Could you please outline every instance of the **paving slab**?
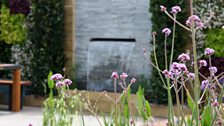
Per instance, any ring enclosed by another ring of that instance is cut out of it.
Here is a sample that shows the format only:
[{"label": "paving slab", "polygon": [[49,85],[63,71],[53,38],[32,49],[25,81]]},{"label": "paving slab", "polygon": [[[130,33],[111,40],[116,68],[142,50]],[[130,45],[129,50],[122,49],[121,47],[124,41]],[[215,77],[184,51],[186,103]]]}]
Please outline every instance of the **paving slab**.
[{"label": "paving slab", "polygon": [[[7,106],[4,105],[0,105],[0,126],[29,126],[29,124],[32,124],[32,126],[42,126],[42,108],[40,107],[32,107],[24,106],[22,110],[19,112],[12,112],[8,110],[7,111]],[[94,116],[91,115],[87,113],[87,115],[85,112],[84,118],[85,122],[85,126],[99,126],[99,124]],[[166,119],[159,118],[155,118],[152,124],[152,126],[165,126],[165,125],[167,121]],[[81,116],[74,116],[73,125],[74,126],[82,126],[80,120],[81,120]],[[143,125],[140,120],[136,124],[136,126],[143,126]],[[99,117],[99,118],[102,123],[103,118],[101,117]]]}]

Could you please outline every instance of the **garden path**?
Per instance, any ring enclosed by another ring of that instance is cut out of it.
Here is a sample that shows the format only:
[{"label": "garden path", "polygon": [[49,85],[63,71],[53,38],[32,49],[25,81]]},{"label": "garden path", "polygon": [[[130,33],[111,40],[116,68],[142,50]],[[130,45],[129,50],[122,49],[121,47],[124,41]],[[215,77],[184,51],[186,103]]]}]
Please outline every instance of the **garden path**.
[{"label": "garden path", "polygon": [[[42,126],[42,109],[39,107],[30,107],[26,106],[19,112],[13,112],[6,110],[7,108],[7,106],[0,105],[0,126],[29,126],[29,124],[32,124],[32,126]],[[85,114],[84,117],[85,123],[86,121],[86,126],[97,126],[99,125],[95,118],[95,117],[92,116],[88,114]],[[166,126],[166,119],[156,118],[155,117],[154,126]],[[76,118],[74,118],[74,122],[73,126],[81,126],[78,122],[78,121],[80,117]],[[137,124],[137,126],[142,126],[142,123],[141,125],[139,121]],[[101,116],[100,119],[101,120],[102,120]]]}]

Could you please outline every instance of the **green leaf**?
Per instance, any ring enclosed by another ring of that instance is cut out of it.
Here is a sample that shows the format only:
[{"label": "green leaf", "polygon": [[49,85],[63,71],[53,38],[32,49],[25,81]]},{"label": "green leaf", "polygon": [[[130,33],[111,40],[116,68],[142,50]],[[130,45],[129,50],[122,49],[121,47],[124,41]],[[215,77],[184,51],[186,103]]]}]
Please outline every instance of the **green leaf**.
[{"label": "green leaf", "polygon": [[192,112],[193,112],[194,108],[194,101],[191,96],[188,90],[187,91],[187,101],[188,105]]},{"label": "green leaf", "polygon": [[143,90],[140,86],[139,88],[136,94],[137,94],[137,103],[136,107],[137,105],[139,115],[144,119],[142,120],[146,120],[150,118],[149,117],[151,116],[151,108],[149,102],[145,99],[144,94],[144,88]]},{"label": "green leaf", "polygon": [[212,109],[210,105],[207,105],[204,110],[202,116],[202,126],[211,126],[212,125],[213,115],[212,117],[213,113],[212,115]]},{"label": "green leaf", "polygon": [[149,117],[151,116],[151,109],[150,105],[148,101],[147,100],[145,105],[146,107],[146,116]]},{"label": "green leaf", "polygon": [[48,87],[51,89],[53,89],[55,84],[54,81],[50,79],[53,74],[51,70],[48,75]]},{"label": "green leaf", "polygon": [[129,107],[127,103],[125,106],[124,104],[124,116],[127,120],[128,119],[130,118]]}]

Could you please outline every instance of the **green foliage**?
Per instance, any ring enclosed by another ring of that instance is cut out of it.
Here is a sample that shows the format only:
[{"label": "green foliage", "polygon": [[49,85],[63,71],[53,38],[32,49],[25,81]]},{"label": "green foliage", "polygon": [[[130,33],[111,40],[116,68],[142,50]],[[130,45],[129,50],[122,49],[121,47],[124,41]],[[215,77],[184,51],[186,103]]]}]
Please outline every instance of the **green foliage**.
[{"label": "green foliage", "polygon": [[10,9],[4,5],[1,6],[0,25],[0,39],[9,44],[15,44],[24,43],[27,37],[27,28],[25,26],[25,22],[26,18],[24,14],[10,14]]},{"label": "green foliage", "polygon": [[202,114],[202,118],[203,116],[202,120],[201,124],[202,122],[202,126],[211,126],[212,124],[213,118],[212,109],[210,105],[207,105],[204,109],[203,113]]},{"label": "green foliage", "polygon": [[[43,126],[72,126],[73,118],[72,114],[79,112],[81,107],[80,108],[81,104],[80,97],[77,95],[71,95],[66,94],[68,91],[69,90],[67,86],[66,85],[61,87],[56,87],[54,81],[50,80],[51,75],[52,77],[52,72],[49,72],[47,80],[48,80],[48,85],[50,89],[49,97],[44,101],[43,118]],[[54,97],[52,90],[57,89],[58,96],[56,96]]]},{"label": "green foliage", "polygon": [[[150,10],[149,10],[152,14],[151,21],[152,19],[152,31],[156,31],[157,32],[156,41],[157,59],[158,57],[159,65],[160,69],[163,70],[165,69],[164,51],[161,50],[164,50],[164,36],[161,32],[163,28],[167,27],[171,29],[172,30],[173,23],[173,21],[167,16],[162,12],[160,10],[160,5],[163,5],[167,7],[168,11],[169,12],[172,6],[178,5],[182,8],[181,12],[177,14],[177,20],[184,24],[187,19],[187,10],[185,0],[173,0],[169,1],[163,0],[150,0]],[[150,92],[146,92],[146,94],[150,96],[150,100],[154,102],[161,103],[167,103],[168,99],[167,98],[167,92],[165,88],[163,88],[163,84],[160,79],[158,72],[155,68],[153,68],[150,80],[151,89]],[[176,59],[179,53],[185,52],[185,51],[183,47],[185,47],[187,38],[185,30],[179,26],[177,26],[176,29],[175,42],[174,59]],[[171,47],[171,37],[168,37],[167,44],[168,57],[170,55]],[[152,62],[154,62],[154,58],[152,54],[151,58]],[[175,97],[172,98],[175,99]]]},{"label": "green foliage", "polygon": [[53,97],[53,89],[55,85],[54,81],[50,79],[53,74],[51,70],[48,75],[48,86],[50,90],[49,97]]},{"label": "green foliage", "polygon": [[151,118],[151,108],[149,102],[145,99],[144,94],[144,88],[143,90],[140,86],[139,89],[137,93],[136,92],[137,96],[137,103],[136,105],[140,116],[143,118],[144,122]]},{"label": "green foliage", "polygon": [[12,45],[7,44],[4,42],[0,40],[0,63],[10,63],[10,60],[12,56],[11,55],[11,47]]},{"label": "green foliage", "polygon": [[[0,40],[0,63],[11,63],[11,56],[12,58],[11,51],[11,47],[12,45],[7,44],[4,42]],[[11,72],[9,71],[1,71],[0,73],[0,77],[9,77],[7,76],[11,74]]]},{"label": "green foliage", "polygon": [[213,29],[209,29],[206,34],[205,45],[205,47],[213,48],[215,51],[215,56],[218,57],[224,57],[224,47],[223,49],[224,41],[224,29],[219,28],[215,28]]},{"label": "green foliage", "polygon": [[47,81],[46,77],[51,69],[53,73],[58,72],[63,73],[64,64],[65,60],[63,48],[64,44],[64,18],[63,7],[64,5],[63,0],[32,0],[31,11],[30,15],[29,16],[29,25],[30,23],[29,32],[29,36],[28,34],[29,39],[32,43],[32,51],[33,55],[31,62],[31,69],[32,79],[31,79],[33,83],[32,88],[32,93],[37,94],[43,94],[44,84],[46,87]]},{"label": "green foliage", "polygon": [[194,109],[194,101],[189,92],[187,90],[187,100],[188,106],[191,110],[193,113]]}]

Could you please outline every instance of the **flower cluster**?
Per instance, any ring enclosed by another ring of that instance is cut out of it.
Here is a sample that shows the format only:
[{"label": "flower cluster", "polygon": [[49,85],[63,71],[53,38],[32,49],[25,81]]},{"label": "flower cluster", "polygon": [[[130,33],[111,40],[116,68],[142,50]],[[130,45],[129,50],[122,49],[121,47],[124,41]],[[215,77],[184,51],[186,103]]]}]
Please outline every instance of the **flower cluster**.
[{"label": "flower cluster", "polygon": [[181,8],[178,6],[173,6],[171,9],[171,13],[176,14],[180,12],[181,12]]},{"label": "flower cluster", "polygon": [[190,16],[186,22],[186,25],[191,27],[196,26],[196,28],[202,29],[204,26],[200,18],[196,15],[191,15],[193,16]]},{"label": "flower cluster", "polygon": [[[117,72],[112,72],[111,78],[115,79],[119,79],[119,76]],[[120,76],[120,79],[124,80],[129,76],[125,73],[122,73]],[[135,83],[136,81],[136,79],[134,78],[131,79],[131,84]]]},{"label": "flower cluster", "polygon": [[210,72],[214,75],[217,71],[217,68],[215,67],[209,67]]},{"label": "flower cluster", "polygon": [[[180,6],[173,6],[171,9],[171,13],[176,14],[180,12],[181,12],[181,10]],[[167,9],[165,6],[161,5],[160,4],[160,8],[162,12],[165,12]]]},{"label": "flower cluster", "polygon": [[55,73],[57,74],[52,75],[50,79],[56,82],[56,87],[70,86],[72,83],[73,82],[69,79],[64,79],[64,78],[61,74]]},{"label": "flower cluster", "polygon": [[165,70],[162,72],[166,78],[178,78],[181,74],[182,73],[187,74],[187,75],[190,79],[194,79],[195,77],[196,76],[192,73],[189,73],[189,72],[185,64],[183,63],[172,62],[174,63],[171,65],[170,71],[166,70]]},{"label": "flower cluster", "polygon": [[195,78],[195,74],[193,73],[188,73],[187,76],[189,79],[194,80]]},{"label": "flower cluster", "polygon": [[190,58],[189,54],[181,53],[183,54],[179,55],[177,59],[183,62],[191,60],[190,59]]},{"label": "flower cluster", "polygon": [[202,66],[207,66],[207,62],[204,60],[200,60],[199,63],[200,68]]},{"label": "flower cluster", "polygon": [[202,91],[203,90],[207,87],[211,87],[209,86],[211,85],[208,80],[204,80],[203,82],[202,80],[201,87]]},{"label": "flower cluster", "polygon": [[165,36],[169,36],[171,32],[172,31],[168,28],[164,28],[162,31],[163,34],[164,32]]},{"label": "flower cluster", "polygon": [[214,49],[208,48],[206,48],[204,52],[205,55],[213,55],[215,53]]},{"label": "flower cluster", "polygon": [[166,7],[162,5],[160,5],[160,8],[162,12],[165,12],[166,11]]}]

